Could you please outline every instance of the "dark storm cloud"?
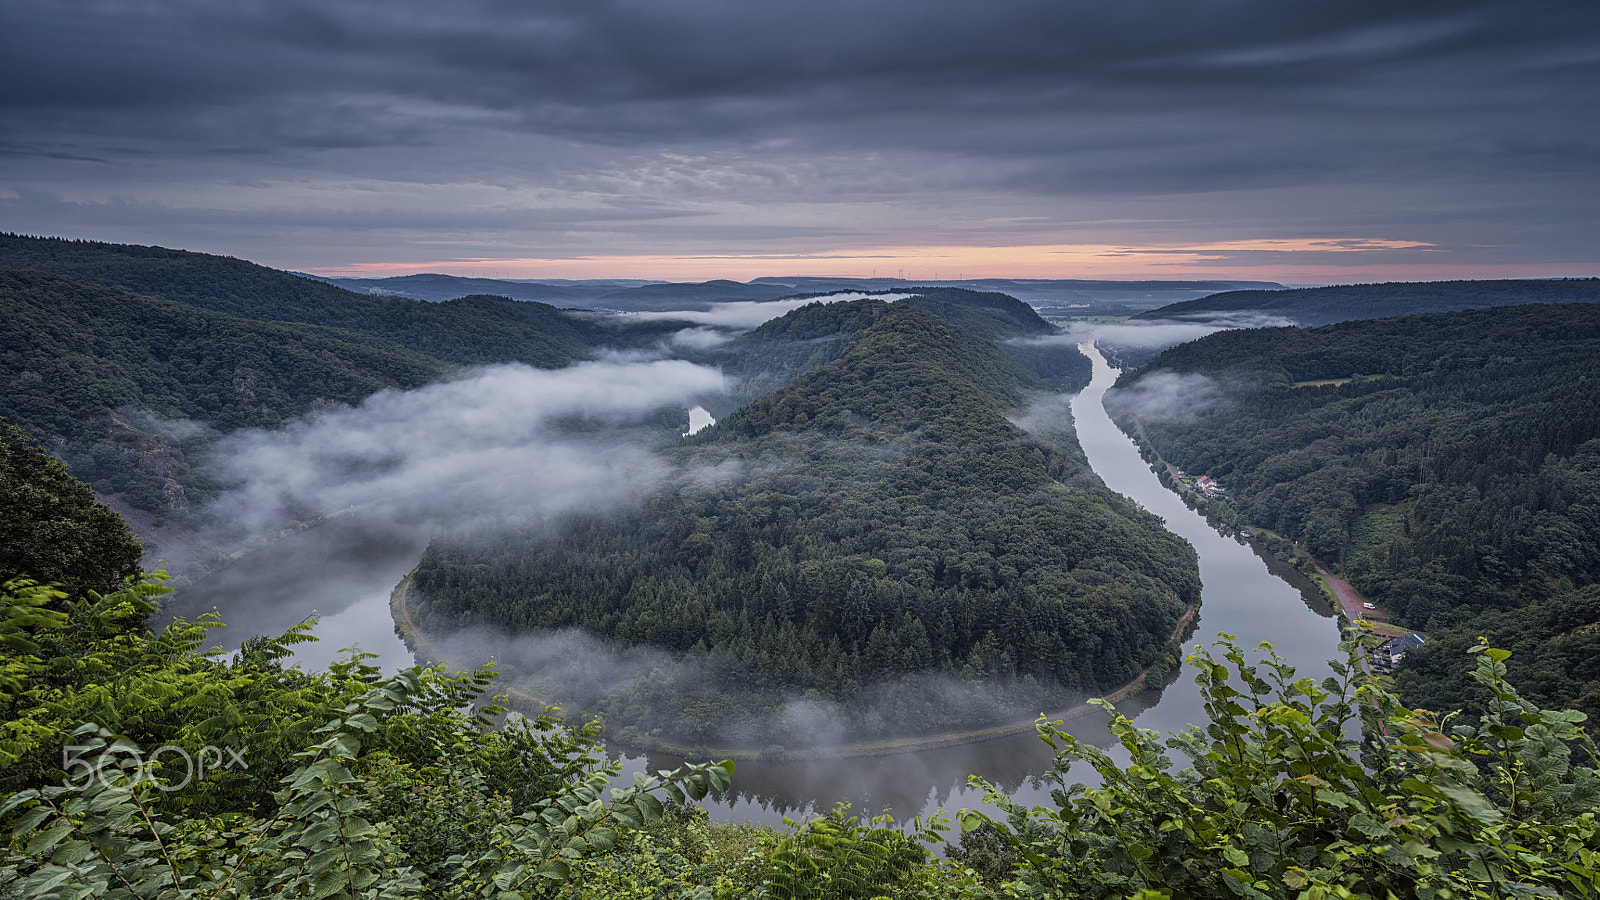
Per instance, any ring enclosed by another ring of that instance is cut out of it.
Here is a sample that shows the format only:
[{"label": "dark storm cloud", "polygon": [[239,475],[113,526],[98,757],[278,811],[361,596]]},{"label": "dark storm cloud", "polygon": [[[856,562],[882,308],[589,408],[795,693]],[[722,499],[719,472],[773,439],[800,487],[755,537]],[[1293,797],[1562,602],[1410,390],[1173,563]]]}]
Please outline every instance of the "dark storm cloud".
[{"label": "dark storm cloud", "polygon": [[[500,237],[539,227],[539,209],[573,231],[572,242],[640,250],[663,215],[704,217],[707,240],[724,237],[731,204],[852,203],[903,198],[921,213],[962,210],[969,219],[1004,219],[1033,240],[1082,237],[1102,209],[1063,212],[1040,198],[1128,200],[1228,191],[1231,200],[1163,210],[1175,228],[1235,227],[1263,209],[1236,192],[1282,191],[1292,206],[1404,184],[1398,208],[1431,206],[1447,195],[1490,207],[1496,185],[1567,182],[1529,221],[1591,222],[1600,145],[1600,5],[1569,2],[1338,3],[1210,2],[946,2],[879,0],[767,4],[729,0],[427,3],[420,0],[251,0],[221,4],[188,0],[21,0],[0,7],[0,156],[14,161],[9,187],[74,189],[101,202],[168,184],[182,187],[172,205],[203,211],[211,197],[244,227],[262,209],[248,187],[299,179],[308,194],[281,207],[403,222],[468,238],[437,197],[380,209],[371,195],[466,181],[487,192],[457,207]],[[799,214],[752,239],[850,234],[851,215],[820,222]],[[1311,217],[1305,233],[1365,224]],[[864,235],[881,234],[887,224],[856,219]],[[14,221],[21,208],[0,198],[0,214]]]}]

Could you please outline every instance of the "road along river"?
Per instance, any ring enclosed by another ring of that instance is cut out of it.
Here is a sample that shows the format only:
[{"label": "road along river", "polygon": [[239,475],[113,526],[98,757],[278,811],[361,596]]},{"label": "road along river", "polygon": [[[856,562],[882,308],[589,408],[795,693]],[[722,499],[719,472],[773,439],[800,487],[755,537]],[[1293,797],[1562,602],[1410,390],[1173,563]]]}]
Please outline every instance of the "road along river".
[{"label": "road along river", "polygon": [[[1084,346],[1094,363],[1094,380],[1071,402],[1077,433],[1093,469],[1110,486],[1164,519],[1167,527],[1190,542],[1198,552],[1203,591],[1193,643],[1212,641],[1220,631],[1234,636],[1248,649],[1266,640],[1305,675],[1321,679],[1340,639],[1333,610],[1310,580],[1235,537],[1222,534],[1159,482],[1132,442],[1110,421],[1100,402],[1117,375],[1093,347]],[[405,664],[409,657],[392,630],[389,592],[418,556],[425,536],[412,529],[383,530],[335,519],[276,551],[252,554],[183,592],[179,605],[188,613],[218,606],[225,620],[243,625],[238,636],[286,629],[314,609],[321,611],[323,641],[303,659],[307,665],[324,664],[333,648],[356,645],[378,655],[385,666]],[[848,801],[859,812],[891,811],[898,818],[980,805],[982,796],[965,785],[969,774],[979,775],[1028,803],[1048,803],[1048,786],[1038,780],[1049,768],[1050,752],[1028,728],[1019,733],[931,750],[849,759],[739,763],[731,792],[707,803],[716,818],[774,822]],[[1187,665],[1165,688],[1150,685],[1117,700],[1118,709],[1144,728],[1174,731],[1205,716]],[[622,747],[610,751],[633,771],[671,767],[682,761],[668,754],[637,754]],[[1098,713],[1069,719],[1068,729],[1083,738],[1108,745],[1104,716]],[[340,598],[309,596],[308,585],[324,583],[316,568],[338,576]],[[353,565],[352,555],[369,561],[369,565]]]}]

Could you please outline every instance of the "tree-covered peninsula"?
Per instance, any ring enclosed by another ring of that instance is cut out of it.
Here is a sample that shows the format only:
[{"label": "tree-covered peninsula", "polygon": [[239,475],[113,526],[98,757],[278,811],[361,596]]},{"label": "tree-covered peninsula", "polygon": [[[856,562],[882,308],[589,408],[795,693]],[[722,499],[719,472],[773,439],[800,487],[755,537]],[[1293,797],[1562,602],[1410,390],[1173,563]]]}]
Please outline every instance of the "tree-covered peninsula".
[{"label": "tree-covered peninsula", "polygon": [[1600,713],[1600,490],[1600,304],[1519,306],[1346,323],[1307,330],[1288,328],[1225,332],[1170,349],[1120,381],[1107,403],[1127,429],[1139,427],[1160,456],[1195,475],[1208,474],[1227,489],[1225,505],[1246,522],[1281,533],[1337,571],[1398,622],[1426,632],[1428,643],[1408,655],[1396,681],[1409,701],[1438,710],[1468,703],[1476,689],[1460,653],[1481,635],[1520,654],[1516,682],[1539,702]]},{"label": "tree-covered peninsula", "polygon": [[[551,530],[458,534],[434,541],[414,576],[425,631],[491,624],[519,637],[583,628],[614,649],[657,647],[664,655],[625,678],[579,685],[532,676],[534,690],[603,713],[614,735],[637,740],[801,746],[823,737],[905,735],[1028,717],[1089,692],[1104,692],[1172,659],[1174,626],[1199,593],[1193,552],[1154,518],[1104,487],[1088,468],[1067,423],[1024,430],[1013,421],[1045,385],[994,345],[915,305],[866,300],[801,309],[766,329],[766,340],[792,330],[799,359],[823,332],[871,322],[841,342],[837,357],[739,410],[673,451],[682,479],[629,511],[569,518]],[[817,732],[816,709],[831,710],[836,731]],[[521,658],[510,648],[500,658],[514,668]]]}]

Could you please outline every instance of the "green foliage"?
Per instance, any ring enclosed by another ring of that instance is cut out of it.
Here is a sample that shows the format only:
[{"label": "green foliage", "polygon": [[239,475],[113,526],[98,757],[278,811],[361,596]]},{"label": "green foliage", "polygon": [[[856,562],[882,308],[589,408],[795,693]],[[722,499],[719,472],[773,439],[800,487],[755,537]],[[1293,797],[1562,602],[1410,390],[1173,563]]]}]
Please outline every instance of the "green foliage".
[{"label": "green foliage", "polygon": [[[1040,733],[1059,753],[1051,772],[1053,805],[1026,808],[979,781],[1002,818],[963,812],[961,848],[941,864],[923,848],[944,842],[946,822],[937,818],[901,831],[886,819],[860,820],[841,807],[784,835],[751,826],[711,826],[691,804],[729,786],[732,764],[696,765],[612,785],[621,765],[605,761],[593,726],[565,729],[550,712],[527,720],[480,700],[492,673],[412,668],[386,679],[356,656],[313,674],[280,665],[302,632],[251,642],[235,661],[204,651],[206,625],[179,623],[156,635],[137,627],[163,588],[148,580],[104,596],[92,592],[57,611],[62,592],[21,581],[0,590],[0,719],[5,785],[0,807],[0,898],[478,897],[723,898],[1174,897],[1416,898],[1593,897],[1600,892],[1600,760],[1578,712],[1541,709],[1507,683],[1506,651],[1477,646],[1474,679],[1488,699],[1470,719],[1406,709],[1384,683],[1364,675],[1359,641],[1346,641],[1332,677],[1315,684],[1272,654],[1253,662],[1227,639],[1190,657],[1210,720],[1164,741],[1117,716],[1111,724],[1127,763],[1042,721]],[[243,764],[195,771],[177,750],[205,759],[204,747],[228,748]],[[1066,784],[1075,762],[1093,766],[1099,785]],[[1172,750],[1191,764],[1177,770]]]},{"label": "green foliage", "polygon": [[142,549],[119,516],[96,501],[90,488],[71,476],[60,462],[35,446],[24,431],[0,418],[0,584],[22,576],[62,585],[76,595],[88,590],[112,590],[137,572]]},{"label": "green foliage", "polygon": [[[630,787],[610,787],[621,765],[604,761],[591,728],[571,732],[546,715],[494,725],[504,707],[472,708],[490,673],[454,675],[414,667],[386,680],[355,657],[315,676],[275,666],[288,642],[266,641],[231,668],[196,650],[196,626],[177,624],[159,636],[128,630],[124,620],[148,614],[155,587],[146,583],[74,608],[67,616],[42,614],[40,591],[24,584],[0,593],[0,641],[26,655],[5,669],[0,720],[13,740],[5,743],[7,795],[0,808],[7,834],[0,894],[44,898],[116,897],[539,896],[560,890],[578,863],[612,852],[623,834],[659,820],[664,811],[728,787],[732,764],[700,765],[636,778]],[[201,773],[173,761],[205,758],[204,747],[230,747],[242,764]],[[60,673],[42,660],[70,647],[89,662]],[[440,807],[423,799],[430,786],[447,786]]]},{"label": "green foliage", "polygon": [[[622,739],[642,744],[660,738],[690,746],[806,746],[819,737],[809,725],[771,721],[794,695],[841,704],[844,728],[857,735],[909,734],[1012,720],[1066,704],[1079,690],[1117,688],[1163,657],[1173,627],[1199,589],[1191,550],[1093,477],[1069,433],[1029,434],[1007,420],[1039,383],[992,345],[912,306],[866,302],[799,309],[792,321],[766,330],[764,341],[787,333],[806,347],[837,324],[868,320],[833,361],[748,405],[686,443],[677,456],[688,477],[631,510],[567,520],[558,533],[449,535],[432,543],[412,581],[423,597],[422,627],[442,631],[485,620],[519,633],[577,626],[624,646],[669,649],[685,666],[647,669],[625,680],[608,671],[528,688],[600,712]],[[736,481],[692,475],[725,467],[747,472]],[[997,686],[1020,714],[975,686]]]},{"label": "green foliage", "polygon": [[[1244,522],[1274,530],[1335,568],[1396,621],[1426,632],[1430,643],[1408,657],[1397,683],[1408,703],[1441,710],[1467,705],[1475,688],[1459,652],[1483,634],[1519,652],[1518,687],[1540,702],[1600,712],[1600,672],[1593,629],[1600,615],[1583,589],[1600,580],[1600,447],[1600,305],[1520,306],[1299,329],[1224,332],[1166,351],[1145,369],[1126,377],[1112,397],[1128,394],[1163,372],[1207,376],[1221,397],[1209,406],[1197,394],[1188,419],[1146,418],[1143,431],[1159,454],[1190,472],[1215,476]],[[1128,427],[1133,413],[1108,398],[1108,405]],[[1344,384],[1294,384],[1345,378]]]},{"label": "green foliage", "polygon": [[1021,861],[1021,857],[1006,834],[992,824],[972,822],[975,827],[961,831],[956,845],[945,845],[948,858],[974,873],[988,887],[996,887],[1011,879]]},{"label": "green foliage", "polygon": [[[1054,806],[1022,807],[991,787],[986,798],[1007,814],[999,822],[974,811],[963,814],[963,829],[997,828],[1021,856],[1015,890],[1029,897],[1209,897],[1386,898],[1593,897],[1600,889],[1600,790],[1595,745],[1580,726],[1582,713],[1541,709],[1519,696],[1505,680],[1507,652],[1481,648],[1474,676],[1492,697],[1475,728],[1406,708],[1377,681],[1364,676],[1358,641],[1341,644],[1347,657],[1321,685],[1300,677],[1274,653],[1255,663],[1225,639],[1220,660],[1204,649],[1190,658],[1211,720],[1165,741],[1118,716],[1111,726],[1129,760],[1121,766],[1106,753],[1041,721],[1041,736],[1060,752],[1052,773]],[[1073,762],[1088,763],[1100,777],[1096,788],[1065,781]],[[1186,756],[1194,768],[1175,770],[1168,748]]]},{"label": "green foliage", "polygon": [[925,831],[918,822],[913,835],[895,828],[890,817],[875,817],[865,822],[849,814],[847,803],[803,825],[786,820],[797,832],[781,842],[768,857],[769,870],[764,885],[767,895],[785,900],[873,900],[884,897],[952,896],[954,886],[939,878],[917,836],[931,842],[939,835],[938,827]]}]

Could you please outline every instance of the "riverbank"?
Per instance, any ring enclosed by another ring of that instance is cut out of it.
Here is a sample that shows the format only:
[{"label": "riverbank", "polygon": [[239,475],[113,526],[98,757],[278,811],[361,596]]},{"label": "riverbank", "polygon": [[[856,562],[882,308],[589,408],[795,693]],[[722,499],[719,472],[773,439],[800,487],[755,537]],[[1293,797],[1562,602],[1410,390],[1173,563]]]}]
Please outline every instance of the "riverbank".
[{"label": "riverbank", "polygon": [[[780,761],[808,761],[880,757],[929,751],[994,740],[1033,732],[1040,718],[1031,718],[988,727],[906,738],[862,741],[822,748],[784,750],[780,753],[752,748],[693,747],[668,741],[652,740],[647,743],[623,742],[608,736],[608,742],[629,749],[722,759]],[[408,647],[437,664],[450,665],[438,647],[416,624],[409,611],[408,596],[413,573],[408,573],[391,594],[390,607],[397,632]],[[552,704],[516,687],[503,690],[512,708],[525,714],[535,714]],[[1067,709],[1042,715],[1044,719],[1055,722],[1065,722],[1104,711],[1095,703],[1086,701]],[[1098,698],[1115,703],[1137,692],[1145,686],[1154,665],[1126,684]],[[1167,639],[1173,645],[1182,641],[1198,610],[1198,605],[1190,603]]]},{"label": "riverbank", "polygon": [[1231,507],[1217,498],[1207,497],[1184,483],[1179,476],[1180,470],[1162,456],[1148,439],[1141,423],[1134,421],[1133,433],[1128,435],[1138,448],[1141,456],[1153,466],[1162,484],[1179,495],[1190,506],[1207,517],[1252,538],[1266,538],[1268,552],[1299,569],[1298,561],[1303,560],[1315,571],[1316,580],[1326,598],[1338,608],[1349,623],[1364,620],[1388,626],[1373,629],[1385,635],[1394,629],[1388,623],[1386,613],[1372,605],[1346,581],[1332,574],[1326,567],[1297,545],[1270,531],[1250,524]]},{"label": "riverbank", "polygon": [[1325,566],[1296,544],[1271,531],[1247,523],[1232,506],[1213,497],[1207,497],[1183,482],[1179,476],[1180,470],[1161,455],[1149,440],[1141,423],[1134,421],[1132,434],[1124,431],[1133,441],[1143,459],[1151,464],[1162,484],[1182,498],[1185,504],[1206,516],[1253,539],[1263,539],[1267,552],[1302,571],[1308,566],[1314,574],[1313,579],[1323,595],[1339,612],[1343,626],[1364,621],[1368,630],[1385,638],[1410,633],[1409,629],[1390,623],[1386,612],[1373,605],[1345,580],[1335,575]]}]

